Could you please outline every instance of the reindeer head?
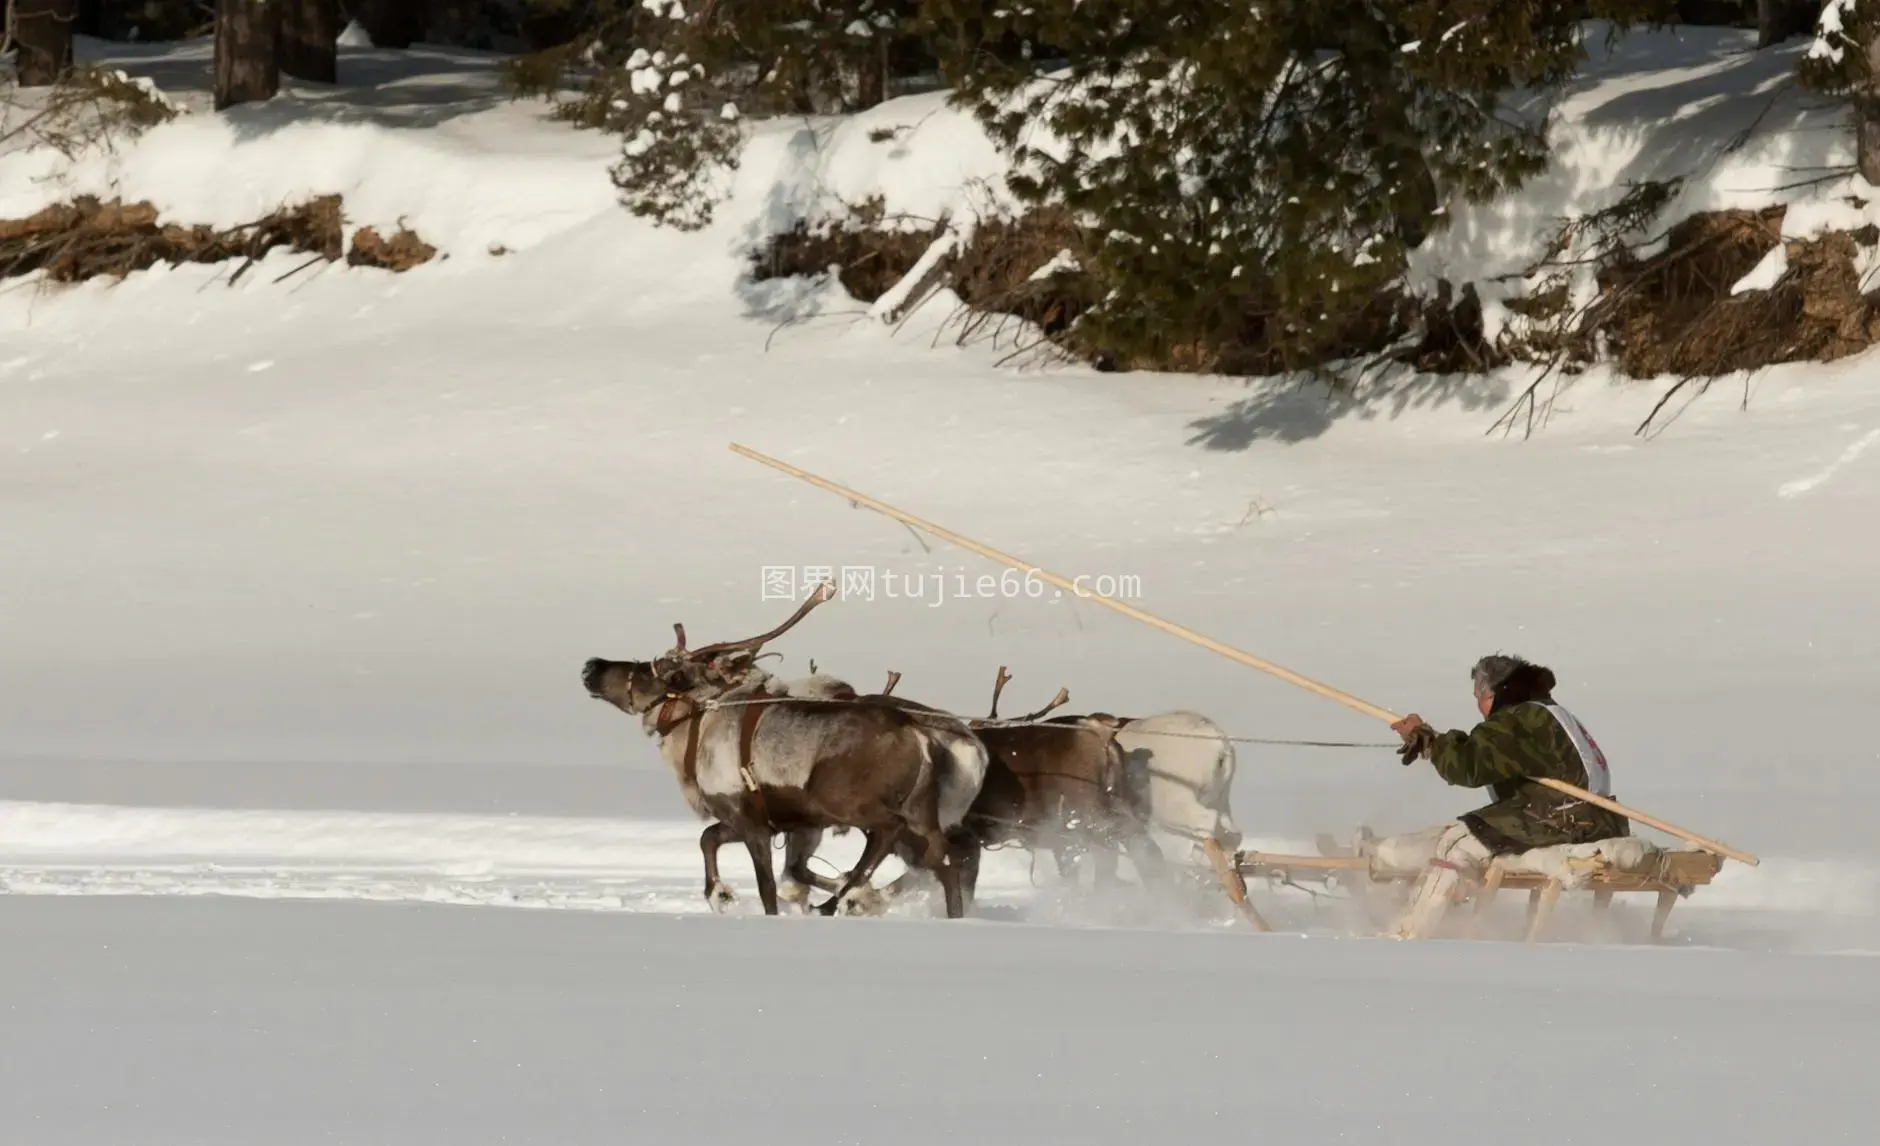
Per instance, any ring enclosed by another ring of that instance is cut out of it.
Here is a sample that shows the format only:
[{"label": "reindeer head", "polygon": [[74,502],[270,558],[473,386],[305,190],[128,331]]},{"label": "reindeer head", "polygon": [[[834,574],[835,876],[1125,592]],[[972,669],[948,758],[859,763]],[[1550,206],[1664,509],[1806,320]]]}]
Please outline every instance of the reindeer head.
[{"label": "reindeer head", "polygon": [[670,695],[689,691],[692,686],[685,676],[655,661],[614,661],[594,657],[585,663],[581,681],[591,697],[604,700],[633,715],[642,715]]},{"label": "reindeer head", "polygon": [[762,646],[792,628],[815,607],[834,596],[834,587],[825,581],[781,626],[757,636],[688,650],[683,625],[675,624],[676,646],[651,661],[610,661],[598,658],[588,660],[583,668],[582,681],[591,697],[605,700],[626,712],[640,716],[669,697],[688,694],[718,696],[763,675],[755,664]]}]

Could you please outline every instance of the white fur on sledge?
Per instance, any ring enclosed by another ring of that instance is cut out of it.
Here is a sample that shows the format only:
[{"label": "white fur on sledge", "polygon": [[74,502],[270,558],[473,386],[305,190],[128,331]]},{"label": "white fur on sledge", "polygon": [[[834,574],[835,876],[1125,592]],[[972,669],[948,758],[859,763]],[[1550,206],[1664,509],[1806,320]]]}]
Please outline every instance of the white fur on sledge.
[{"label": "white fur on sledge", "polygon": [[[1369,853],[1375,866],[1385,870],[1420,872],[1428,868],[1436,856],[1443,834],[1458,821],[1450,821],[1424,830],[1376,839],[1371,845]],[[1365,853],[1360,845],[1360,855]]]},{"label": "white fur on sledge", "polygon": [[1644,839],[1636,837],[1619,837],[1590,843],[1564,845],[1534,849],[1499,859],[1505,871],[1538,874],[1556,880],[1569,890],[1585,886],[1596,872],[1592,867],[1576,867],[1569,861],[1599,859],[1608,867],[1629,871],[1639,870],[1652,861],[1662,850]]}]

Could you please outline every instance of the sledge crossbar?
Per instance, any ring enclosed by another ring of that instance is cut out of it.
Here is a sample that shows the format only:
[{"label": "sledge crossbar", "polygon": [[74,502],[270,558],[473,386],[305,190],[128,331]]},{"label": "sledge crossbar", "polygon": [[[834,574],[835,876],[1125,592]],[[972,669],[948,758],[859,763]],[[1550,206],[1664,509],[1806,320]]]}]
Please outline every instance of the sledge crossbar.
[{"label": "sledge crossbar", "polygon": [[[1584,888],[1633,891],[1683,888],[1710,884],[1721,867],[1721,857],[1702,851],[1661,852],[1659,860],[1643,871],[1620,869],[1595,860],[1568,860],[1569,865],[1581,870],[1591,870]],[[1366,857],[1286,855],[1253,851],[1237,853],[1236,869],[1244,875],[1289,875],[1295,872],[1359,871],[1369,873],[1374,882],[1408,882],[1421,878],[1422,871],[1376,867]],[[1550,881],[1544,873],[1504,869],[1501,886],[1513,889],[1539,887]]]}]

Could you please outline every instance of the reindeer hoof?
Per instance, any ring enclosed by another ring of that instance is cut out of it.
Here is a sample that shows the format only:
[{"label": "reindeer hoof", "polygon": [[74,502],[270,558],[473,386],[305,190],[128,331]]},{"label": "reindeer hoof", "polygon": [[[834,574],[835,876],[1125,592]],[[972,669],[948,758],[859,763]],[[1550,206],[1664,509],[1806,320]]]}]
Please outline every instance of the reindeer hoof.
[{"label": "reindeer hoof", "polygon": [[858,887],[845,896],[839,906],[843,915],[852,917],[867,916],[882,916],[888,908],[886,898],[879,889],[872,887]]},{"label": "reindeer hoof", "polygon": [[778,896],[780,903],[789,904],[799,912],[807,914],[810,910],[810,887],[790,880],[780,882],[778,889]]},{"label": "reindeer hoof", "polygon": [[717,913],[722,914],[738,901],[728,885],[716,884],[707,893],[708,902],[712,910]]}]

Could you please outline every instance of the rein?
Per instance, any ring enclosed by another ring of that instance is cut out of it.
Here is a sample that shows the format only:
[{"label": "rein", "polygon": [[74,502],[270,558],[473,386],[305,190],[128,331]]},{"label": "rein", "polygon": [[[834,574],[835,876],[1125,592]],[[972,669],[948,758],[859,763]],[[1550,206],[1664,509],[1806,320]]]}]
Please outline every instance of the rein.
[{"label": "rein", "polygon": [[[1352,749],[1400,749],[1401,743],[1282,739],[1235,736],[1215,736],[1210,734],[1161,730],[1153,731],[1131,730],[1135,735],[1230,741],[1236,743],[1297,747]],[[723,708],[750,707],[782,703],[844,704],[856,705],[891,703],[891,698],[860,696],[849,698],[782,696],[726,700],[708,700],[698,703],[705,712]],[[1051,726],[1095,733],[1112,734],[1117,730],[1070,725],[1051,720],[991,719],[962,717],[956,714],[935,712],[926,715],[948,717],[965,722],[974,728],[1042,727]]]}]

